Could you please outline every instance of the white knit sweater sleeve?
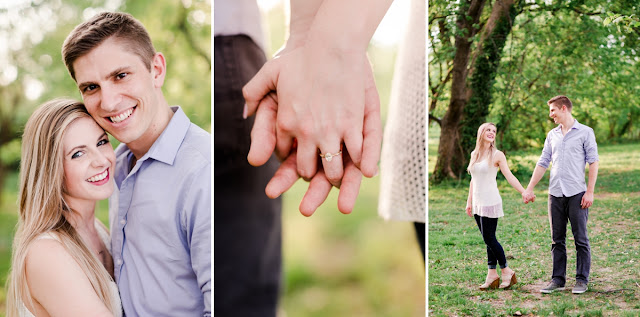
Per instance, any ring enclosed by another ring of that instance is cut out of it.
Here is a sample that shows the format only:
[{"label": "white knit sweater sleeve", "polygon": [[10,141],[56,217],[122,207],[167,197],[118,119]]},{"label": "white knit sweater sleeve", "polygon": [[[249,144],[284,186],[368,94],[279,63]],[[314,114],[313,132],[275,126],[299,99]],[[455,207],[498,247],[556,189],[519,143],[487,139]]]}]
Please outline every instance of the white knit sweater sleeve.
[{"label": "white knit sweater sleeve", "polygon": [[426,173],[426,94],[425,73],[426,63],[425,0],[413,0],[411,6],[411,14],[407,30],[399,51],[394,73],[389,111],[384,132],[380,171],[381,183],[379,202],[379,214],[385,219],[420,222],[426,222]]}]

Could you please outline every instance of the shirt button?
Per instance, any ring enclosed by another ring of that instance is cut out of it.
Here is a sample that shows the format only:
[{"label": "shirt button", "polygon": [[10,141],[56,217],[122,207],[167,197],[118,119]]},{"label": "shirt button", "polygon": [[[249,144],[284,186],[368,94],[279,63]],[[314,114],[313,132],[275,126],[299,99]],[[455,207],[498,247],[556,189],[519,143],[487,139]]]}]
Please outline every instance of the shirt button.
[{"label": "shirt button", "polygon": [[117,265],[121,265],[122,264],[122,260],[120,259],[119,259],[116,261]]},{"label": "shirt button", "polygon": [[120,224],[125,225],[126,223],[127,222],[123,219],[121,219],[120,222]]}]

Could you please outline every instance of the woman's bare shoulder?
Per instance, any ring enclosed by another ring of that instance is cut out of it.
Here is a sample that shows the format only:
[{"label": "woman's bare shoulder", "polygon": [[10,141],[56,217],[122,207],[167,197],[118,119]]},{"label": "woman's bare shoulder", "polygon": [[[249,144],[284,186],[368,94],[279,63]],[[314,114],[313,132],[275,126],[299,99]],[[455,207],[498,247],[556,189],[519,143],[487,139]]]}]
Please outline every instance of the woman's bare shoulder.
[{"label": "woman's bare shoulder", "polygon": [[36,273],[40,271],[50,272],[55,269],[60,268],[64,270],[70,265],[73,266],[77,266],[77,264],[70,254],[58,239],[51,237],[40,237],[30,243],[27,250],[25,267],[28,273]]},{"label": "woman's bare shoulder", "polygon": [[493,163],[494,161],[495,166],[498,166],[503,163],[501,162],[506,162],[506,158],[505,154],[501,151],[500,150],[496,150],[494,154]]},{"label": "woman's bare shoulder", "polygon": [[25,266],[27,281],[32,297],[51,315],[76,316],[110,316],[106,307],[99,299],[88,278],[79,263],[58,239],[41,239],[33,240],[27,251]]}]

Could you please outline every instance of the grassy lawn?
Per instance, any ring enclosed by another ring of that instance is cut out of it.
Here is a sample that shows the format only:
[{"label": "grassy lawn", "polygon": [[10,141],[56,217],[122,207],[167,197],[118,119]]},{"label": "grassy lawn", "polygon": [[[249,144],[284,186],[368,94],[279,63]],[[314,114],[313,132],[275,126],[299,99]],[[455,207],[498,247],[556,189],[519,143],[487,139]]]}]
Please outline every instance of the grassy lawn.
[{"label": "grassy lawn", "polygon": [[[567,291],[544,295],[538,292],[550,279],[552,266],[551,255],[551,240],[547,209],[548,172],[536,188],[537,202],[525,205],[521,203],[521,196],[500,175],[498,185],[502,196],[505,215],[499,222],[497,236],[505,250],[509,264],[517,273],[519,283],[507,291],[496,290],[484,292],[477,289],[486,276],[486,249],[474,220],[466,215],[464,209],[468,192],[468,180],[429,187],[429,310],[431,316],[511,316],[521,314],[525,316],[640,316],[640,310],[640,201],[640,144],[604,145],[599,146],[600,164],[594,204],[591,208],[588,226],[592,252],[592,265],[588,292],[580,295],[572,295],[571,290],[575,282],[575,248],[569,225],[567,229]],[[510,164],[520,169],[518,173],[521,183],[526,186],[541,150],[527,152],[506,154]],[[433,170],[436,160],[439,131],[429,130],[429,171]]]}]

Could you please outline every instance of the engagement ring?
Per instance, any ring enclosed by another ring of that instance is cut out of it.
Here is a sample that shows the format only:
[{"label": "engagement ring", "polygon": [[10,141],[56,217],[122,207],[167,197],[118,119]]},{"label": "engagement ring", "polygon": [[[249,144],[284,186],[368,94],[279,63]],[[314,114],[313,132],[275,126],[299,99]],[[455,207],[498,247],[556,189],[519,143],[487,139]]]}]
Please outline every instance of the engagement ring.
[{"label": "engagement ring", "polygon": [[342,154],[342,150],[340,150],[340,151],[334,154],[332,154],[328,152],[325,154],[319,153],[319,155],[320,157],[325,159],[329,162],[332,161],[333,157],[338,156]]}]

